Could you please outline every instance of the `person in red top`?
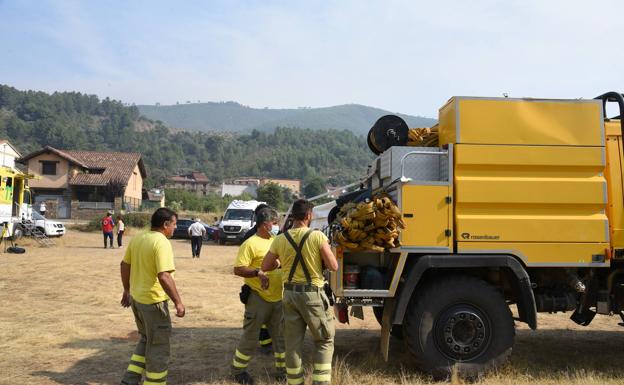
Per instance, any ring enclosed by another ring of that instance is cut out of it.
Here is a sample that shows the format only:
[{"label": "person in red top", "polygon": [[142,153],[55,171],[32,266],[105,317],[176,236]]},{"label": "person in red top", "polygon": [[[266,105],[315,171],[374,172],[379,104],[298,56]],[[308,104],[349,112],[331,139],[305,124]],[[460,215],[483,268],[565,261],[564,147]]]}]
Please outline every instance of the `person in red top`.
[{"label": "person in red top", "polygon": [[104,238],[104,248],[108,247],[107,246],[107,238],[109,238],[110,242],[109,242],[111,250],[113,247],[113,229],[115,225],[114,221],[112,217],[112,212],[109,211],[102,221],[102,230]]}]

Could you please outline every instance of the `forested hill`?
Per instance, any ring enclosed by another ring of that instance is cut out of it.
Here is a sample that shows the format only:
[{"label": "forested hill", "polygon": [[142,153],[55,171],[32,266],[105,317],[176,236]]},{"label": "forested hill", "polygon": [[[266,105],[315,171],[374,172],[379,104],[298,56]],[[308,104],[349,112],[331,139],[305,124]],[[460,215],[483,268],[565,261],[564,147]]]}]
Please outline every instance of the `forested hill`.
[{"label": "forested hill", "polygon": [[23,91],[0,84],[0,139],[8,139],[24,155],[48,145],[61,149],[75,149],[107,151],[139,152],[143,154],[149,176],[147,186],[160,185],[169,174],[194,170],[204,171],[213,182],[219,182],[224,178],[247,176],[262,176],[309,179],[319,176],[331,183],[348,183],[365,174],[367,165],[373,157],[363,136],[358,136],[347,130],[317,130],[290,128],[278,128],[271,132],[261,132],[257,130],[243,134],[208,133],[171,130],[163,124],[141,117],[138,108],[125,106],[120,102],[74,92],[48,94],[43,92]]},{"label": "forested hill", "polygon": [[[159,120],[171,127],[203,131],[223,132],[250,132],[254,129],[262,131],[268,131],[276,127],[297,127],[315,129],[343,129],[351,131],[357,134],[365,135],[378,118],[391,112],[376,108],[354,104],[343,105],[323,108],[275,109],[264,108],[260,109],[247,107],[235,102],[226,102],[222,103],[192,103],[167,106],[150,106],[144,105],[138,106],[140,113],[153,120]],[[428,127],[436,123],[435,119],[398,114],[407,122],[410,127]]]}]

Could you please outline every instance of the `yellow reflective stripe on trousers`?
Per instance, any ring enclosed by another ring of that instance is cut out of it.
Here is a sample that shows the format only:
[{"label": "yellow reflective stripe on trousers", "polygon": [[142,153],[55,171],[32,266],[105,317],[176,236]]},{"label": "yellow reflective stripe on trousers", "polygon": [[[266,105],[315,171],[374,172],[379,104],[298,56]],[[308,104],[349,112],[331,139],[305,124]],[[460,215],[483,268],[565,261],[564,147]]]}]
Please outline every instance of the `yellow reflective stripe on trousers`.
[{"label": "yellow reflective stripe on trousers", "polygon": [[302,372],[302,368],[300,367],[298,368],[287,368],[286,370],[288,375],[289,374],[293,375],[300,374]]},{"label": "yellow reflective stripe on trousers", "polygon": [[246,368],[248,365],[248,363],[241,363],[239,362],[235,359],[234,358],[232,363],[234,367],[239,368]]},{"label": "yellow reflective stripe on trousers", "polygon": [[142,374],[144,370],[144,369],[140,367],[133,364],[130,364],[127,369],[127,371],[139,374]]},{"label": "yellow reflective stripe on trousers", "polygon": [[237,357],[243,360],[248,361],[251,359],[251,356],[245,355],[241,353],[237,348],[235,352],[236,357]]},{"label": "yellow reflective stripe on trousers", "polygon": [[140,355],[132,354],[131,359],[133,361],[139,362],[141,363],[145,363],[145,357]]},{"label": "yellow reflective stripe on trousers", "polygon": [[288,378],[287,381],[289,385],[298,385],[303,383],[304,382],[304,378],[302,377],[294,379]]},{"label": "yellow reflective stripe on trousers", "polygon": [[276,362],[275,365],[275,367],[280,368],[285,368],[286,366],[285,362]]},{"label": "yellow reflective stripe on trousers", "polygon": [[331,370],[332,366],[332,364],[330,363],[319,364],[315,363],[314,366],[314,370],[321,371],[327,370]]},{"label": "yellow reflective stripe on trousers", "polygon": [[330,382],[331,380],[331,374],[313,374],[312,376],[312,380],[318,382]]},{"label": "yellow reflective stripe on trousers", "polygon": [[272,339],[270,338],[269,339],[261,340],[260,339],[260,344],[265,345],[272,343]]},{"label": "yellow reflective stripe on trousers", "polygon": [[167,376],[168,372],[166,369],[165,371],[161,372],[152,372],[146,371],[145,376],[152,380],[156,380],[161,379]]},{"label": "yellow reflective stripe on trousers", "polygon": [[274,354],[275,358],[285,358],[285,353],[286,352],[282,353],[275,352]]},{"label": "yellow reflective stripe on trousers", "polygon": [[166,381],[164,382],[155,382],[147,380],[146,379],[143,383],[143,385],[166,385]]}]

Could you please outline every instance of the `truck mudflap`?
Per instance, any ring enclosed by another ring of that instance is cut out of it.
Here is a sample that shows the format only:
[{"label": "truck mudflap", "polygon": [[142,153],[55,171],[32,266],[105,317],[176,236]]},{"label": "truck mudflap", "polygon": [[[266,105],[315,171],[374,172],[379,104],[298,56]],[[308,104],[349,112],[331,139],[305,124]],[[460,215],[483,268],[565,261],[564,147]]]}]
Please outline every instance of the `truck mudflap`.
[{"label": "truck mudflap", "polygon": [[396,306],[396,300],[393,298],[389,298],[384,301],[384,309],[382,317],[381,328],[380,348],[384,361],[388,362],[389,354],[390,334],[392,327],[392,316],[395,310]]},{"label": "truck mudflap", "polygon": [[[530,328],[534,330],[537,328],[537,313],[535,299],[528,274],[519,261],[510,255],[466,254],[441,254],[437,255],[426,255],[419,257],[417,262],[413,264],[403,283],[402,289],[396,302],[393,306],[392,324],[402,324],[407,309],[413,293],[424,273],[430,269],[464,268],[495,267],[506,268],[510,270],[515,278],[511,283],[517,298],[517,304],[520,321],[527,323]],[[382,327],[382,342],[384,337]]]}]

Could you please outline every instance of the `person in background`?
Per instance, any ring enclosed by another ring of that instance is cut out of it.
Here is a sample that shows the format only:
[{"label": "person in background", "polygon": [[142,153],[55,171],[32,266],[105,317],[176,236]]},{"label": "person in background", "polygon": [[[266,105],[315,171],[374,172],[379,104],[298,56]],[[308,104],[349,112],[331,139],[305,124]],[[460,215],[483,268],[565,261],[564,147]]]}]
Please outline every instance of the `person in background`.
[{"label": "person in background", "polygon": [[195,222],[188,227],[188,233],[191,237],[192,258],[199,258],[201,250],[203,238],[205,237],[206,231],[205,227],[204,227],[199,218],[195,218]]},{"label": "person in background", "polygon": [[122,385],[138,385],[144,375],[144,385],[166,385],[170,352],[171,320],[168,305],[169,300],[173,301],[177,317],[184,317],[185,309],[172,275],[175,270],[173,250],[169,240],[176,229],[177,213],[167,208],[159,208],[153,214],[151,220],[151,230],[135,236],[129,243],[120,267],[123,290],[121,305],[132,309],[140,338],[121,382]]},{"label": "person in background", "polygon": [[122,246],[122,240],[125,229],[125,224],[122,217],[119,215],[116,217],[117,221],[117,243],[119,248],[123,247]]},{"label": "person in background", "polygon": [[42,201],[39,206],[39,211],[42,216],[45,217],[47,208],[44,201]]},{"label": "person in background", "polygon": [[276,211],[268,207],[261,210],[256,214],[257,222],[257,232],[240,246],[234,266],[234,274],[245,278],[244,295],[241,293],[241,300],[245,305],[243,331],[232,361],[232,373],[236,382],[246,385],[253,384],[253,379],[247,371],[247,367],[253,356],[257,346],[257,336],[263,326],[267,325],[274,339],[276,376],[276,380],[281,381],[286,380],[284,344],[282,326],[283,322],[281,270],[275,271],[265,276],[270,282],[268,290],[261,289],[260,276],[265,275],[259,268],[265,255],[268,251],[275,235],[279,229],[277,225],[278,215]]},{"label": "person in background", "polygon": [[108,211],[106,216],[101,221],[102,226],[102,230],[104,238],[104,248],[107,248],[107,238],[109,238],[110,248],[113,249],[113,230],[115,223],[112,217],[112,212]]}]

